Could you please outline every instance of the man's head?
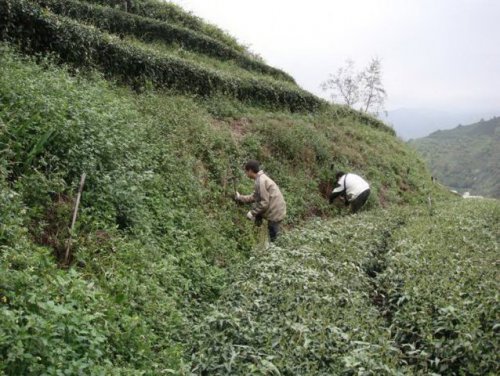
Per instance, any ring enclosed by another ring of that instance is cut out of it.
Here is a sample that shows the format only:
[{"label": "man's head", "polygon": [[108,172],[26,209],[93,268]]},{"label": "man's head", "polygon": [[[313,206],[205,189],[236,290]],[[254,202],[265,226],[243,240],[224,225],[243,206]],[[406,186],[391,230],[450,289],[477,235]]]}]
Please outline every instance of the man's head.
[{"label": "man's head", "polygon": [[335,176],[337,182],[342,176],[346,175],[344,174],[346,173],[342,171],[338,171]]},{"label": "man's head", "polygon": [[254,179],[257,175],[257,174],[260,170],[260,165],[258,161],[254,160],[249,160],[245,165],[244,167],[245,173],[249,178]]}]

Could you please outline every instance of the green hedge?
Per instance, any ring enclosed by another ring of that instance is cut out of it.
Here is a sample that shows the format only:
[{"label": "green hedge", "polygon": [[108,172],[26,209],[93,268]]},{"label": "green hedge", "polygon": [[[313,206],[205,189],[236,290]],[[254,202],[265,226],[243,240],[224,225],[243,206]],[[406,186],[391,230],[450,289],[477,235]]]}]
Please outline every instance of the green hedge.
[{"label": "green hedge", "polygon": [[242,101],[274,108],[283,108],[292,111],[313,111],[319,108],[324,102],[315,96],[300,89],[294,90],[282,86],[255,79],[246,80],[221,74],[186,62],[180,59],[155,56],[140,49],[129,46],[117,39],[100,32],[94,28],[82,25],[74,21],[53,14],[47,10],[26,0],[0,0],[0,35],[2,39],[19,43],[25,52],[34,53],[56,53],[62,61],[78,67],[95,67],[136,87],[151,83],[156,87],[173,89],[180,92],[204,96],[208,96],[218,93],[234,97]]},{"label": "green hedge", "polygon": [[[248,53],[245,47],[239,44],[234,37],[226,33],[216,26],[206,23],[202,19],[191,14],[185,11],[180,7],[174,4],[155,0],[127,0],[128,6],[127,12],[150,18],[179,25],[206,35],[221,42],[234,49],[243,53]],[[125,0],[85,0],[86,2],[124,9]]]},{"label": "green hedge", "polygon": [[396,375],[398,366],[398,349],[394,348],[377,308],[372,303],[370,295],[371,281],[362,266],[384,242],[384,230],[395,226],[393,219],[379,211],[377,216],[359,215],[340,218],[331,222],[312,221],[302,229],[288,233],[269,250],[259,253],[256,257],[233,272],[234,280],[203,320],[193,326],[193,368],[196,374],[243,375]]},{"label": "green hedge", "polygon": [[41,0],[38,4],[48,7],[52,12],[91,24],[112,33],[129,34],[145,41],[159,40],[167,44],[178,44],[184,48],[222,60],[231,60],[243,68],[248,70],[270,75],[278,79],[295,82],[291,76],[282,71],[255,60],[217,40],[186,28],[128,13],[115,8],[103,7],[72,0]]}]

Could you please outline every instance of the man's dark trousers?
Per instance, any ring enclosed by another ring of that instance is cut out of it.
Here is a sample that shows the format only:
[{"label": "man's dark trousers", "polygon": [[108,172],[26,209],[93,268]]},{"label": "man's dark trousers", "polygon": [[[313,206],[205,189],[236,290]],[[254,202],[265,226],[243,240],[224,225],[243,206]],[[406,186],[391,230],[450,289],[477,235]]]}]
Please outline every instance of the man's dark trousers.
[{"label": "man's dark trousers", "polygon": [[350,202],[351,210],[352,213],[356,213],[366,202],[370,194],[370,189],[366,189],[368,190],[363,191],[357,198]]}]

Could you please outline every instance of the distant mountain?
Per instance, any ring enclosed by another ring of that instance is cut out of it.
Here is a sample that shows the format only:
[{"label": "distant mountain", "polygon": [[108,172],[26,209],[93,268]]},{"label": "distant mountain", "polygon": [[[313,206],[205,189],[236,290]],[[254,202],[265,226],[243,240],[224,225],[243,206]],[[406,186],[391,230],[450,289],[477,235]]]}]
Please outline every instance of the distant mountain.
[{"label": "distant mountain", "polygon": [[495,117],[487,121],[483,120],[477,123],[465,126],[459,126],[450,130],[437,131],[424,138],[408,141],[410,145],[417,149],[427,162],[434,177],[443,184],[462,193],[468,191],[472,194],[500,198],[500,117]]},{"label": "distant mountain", "polygon": [[498,114],[498,111],[485,111],[481,112],[471,111],[453,111],[455,112],[424,108],[401,108],[395,110],[389,111],[386,116],[380,118],[385,122],[392,125],[398,136],[405,140],[424,137],[439,129],[441,130],[453,128],[459,124],[470,124],[480,120],[482,118],[490,118]]}]

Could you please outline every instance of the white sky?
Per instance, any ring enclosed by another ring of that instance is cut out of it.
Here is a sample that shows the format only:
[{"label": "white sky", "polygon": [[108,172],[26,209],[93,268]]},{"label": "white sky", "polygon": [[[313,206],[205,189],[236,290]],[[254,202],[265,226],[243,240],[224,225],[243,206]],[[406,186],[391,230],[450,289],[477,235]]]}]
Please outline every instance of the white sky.
[{"label": "white sky", "polygon": [[224,30],[262,57],[270,65],[282,69],[292,75],[301,87],[322,97],[328,96],[318,87],[349,58],[355,61],[358,69],[364,68],[372,57],[379,57],[382,61],[383,83],[388,94],[386,109],[393,110],[400,107],[413,108],[433,108],[451,111],[458,110],[475,111],[500,110],[500,0],[271,0],[173,0],[176,4]]}]

